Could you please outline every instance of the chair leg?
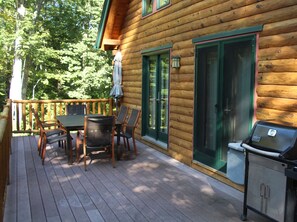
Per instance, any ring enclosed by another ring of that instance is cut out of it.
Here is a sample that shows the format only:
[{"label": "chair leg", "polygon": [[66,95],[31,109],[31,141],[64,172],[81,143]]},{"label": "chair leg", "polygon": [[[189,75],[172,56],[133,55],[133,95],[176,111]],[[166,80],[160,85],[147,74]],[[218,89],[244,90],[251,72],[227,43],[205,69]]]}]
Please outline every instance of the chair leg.
[{"label": "chair leg", "polygon": [[39,152],[39,156],[42,158],[43,147],[46,146],[46,143],[44,143],[44,139],[41,139],[40,148]]},{"label": "chair leg", "polygon": [[41,152],[42,138],[42,136],[39,136],[38,143],[38,151],[40,157]]},{"label": "chair leg", "polygon": [[130,151],[130,149],[129,138],[127,136],[126,139],[128,146],[128,151]]},{"label": "chair leg", "polygon": [[125,150],[127,148],[126,139],[127,138],[123,137],[124,145]]},{"label": "chair leg", "polygon": [[121,138],[120,136],[119,141],[116,135],[116,144],[118,147],[121,142]]},{"label": "chair leg", "polygon": [[41,153],[42,165],[44,165],[44,163],[46,152],[46,143],[44,143],[42,144]]},{"label": "chair leg", "polygon": [[111,149],[112,161],[112,165],[114,169],[115,167],[115,156],[114,145],[112,145]]},{"label": "chair leg", "polygon": [[86,149],[84,147],[84,158],[83,156],[84,160],[84,167],[85,171],[87,171],[86,164]]},{"label": "chair leg", "polygon": [[79,163],[80,158],[81,144],[81,140],[79,139],[79,135],[77,135],[76,142],[76,162]]},{"label": "chair leg", "polygon": [[43,138],[39,137],[38,142],[38,153],[41,158],[41,153],[43,142],[42,144],[42,139]]},{"label": "chair leg", "polygon": [[66,155],[67,153],[67,142],[66,141],[62,141],[62,146],[64,149]]},{"label": "chair leg", "polygon": [[135,155],[137,155],[137,151],[136,142],[134,137],[132,137],[134,150]]},{"label": "chair leg", "polygon": [[79,152],[80,154],[79,150],[79,146],[78,148],[76,144],[76,162],[79,163]]}]

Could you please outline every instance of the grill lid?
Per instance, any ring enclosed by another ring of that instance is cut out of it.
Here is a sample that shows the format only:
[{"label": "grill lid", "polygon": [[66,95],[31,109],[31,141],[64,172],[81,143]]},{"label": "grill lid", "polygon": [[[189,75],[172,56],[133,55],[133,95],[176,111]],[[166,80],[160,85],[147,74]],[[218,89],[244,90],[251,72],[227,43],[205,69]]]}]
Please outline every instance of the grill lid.
[{"label": "grill lid", "polygon": [[272,152],[276,152],[280,154],[280,157],[290,160],[297,160],[297,128],[267,122],[263,121],[259,121],[255,123],[250,136],[243,142],[255,148],[266,151]]}]

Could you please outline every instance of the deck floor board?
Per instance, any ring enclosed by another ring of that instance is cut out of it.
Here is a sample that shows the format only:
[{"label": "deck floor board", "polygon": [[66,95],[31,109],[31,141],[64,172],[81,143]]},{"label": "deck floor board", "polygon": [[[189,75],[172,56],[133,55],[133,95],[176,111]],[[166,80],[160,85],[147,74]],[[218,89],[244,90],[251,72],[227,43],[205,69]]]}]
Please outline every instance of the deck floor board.
[{"label": "deck floor board", "polygon": [[[139,222],[209,222],[220,221],[239,222],[242,209],[242,193],[216,180],[186,166],[171,158],[137,141],[139,155],[135,158],[115,162],[117,168],[113,168],[110,160],[94,160],[87,167],[88,171],[84,170],[83,161],[78,164],[69,165],[64,150],[57,146],[48,149],[44,167],[37,152],[37,138],[33,136],[13,137],[10,173],[10,184],[7,188],[4,222],[43,221],[70,221]],[[254,222],[270,221],[255,213],[248,211],[248,220]]]}]

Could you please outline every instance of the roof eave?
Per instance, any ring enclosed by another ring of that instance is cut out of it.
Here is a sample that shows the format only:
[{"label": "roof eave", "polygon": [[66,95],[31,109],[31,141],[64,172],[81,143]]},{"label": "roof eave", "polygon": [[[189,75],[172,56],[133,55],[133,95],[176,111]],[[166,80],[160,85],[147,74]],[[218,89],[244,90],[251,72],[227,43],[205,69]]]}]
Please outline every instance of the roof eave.
[{"label": "roof eave", "polygon": [[94,48],[97,49],[102,48],[103,37],[106,26],[107,18],[109,13],[111,2],[113,0],[105,0],[104,3],[102,11],[101,18],[98,29],[98,32],[95,45]]}]

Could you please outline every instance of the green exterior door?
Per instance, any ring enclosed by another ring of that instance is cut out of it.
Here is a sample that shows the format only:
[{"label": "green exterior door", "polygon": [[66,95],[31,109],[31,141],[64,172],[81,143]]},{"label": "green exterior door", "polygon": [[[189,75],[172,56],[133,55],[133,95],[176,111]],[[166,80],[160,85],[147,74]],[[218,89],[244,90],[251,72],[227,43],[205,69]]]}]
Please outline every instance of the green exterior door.
[{"label": "green exterior door", "polygon": [[169,53],[162,54],[148,56],[144,56],[143,65],[144,74],[143,89],[144,89],[143,96],[143,134],[157,140],[167,143],[168,137],[168,100],[169,78]]},{"label": "green exterior door", "polygon": [[247,136],[251,127],[253,115],[254,69],[254,36],[245,38],[221,41],[197,46],[196,51],[196,66],[195,93],[195,111],[194,134],[194,159],[215,169],[225,172],[226,166],[228,143],[242,140]]}]

